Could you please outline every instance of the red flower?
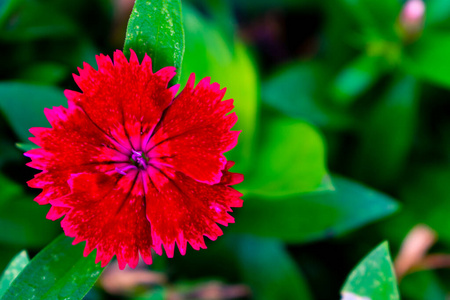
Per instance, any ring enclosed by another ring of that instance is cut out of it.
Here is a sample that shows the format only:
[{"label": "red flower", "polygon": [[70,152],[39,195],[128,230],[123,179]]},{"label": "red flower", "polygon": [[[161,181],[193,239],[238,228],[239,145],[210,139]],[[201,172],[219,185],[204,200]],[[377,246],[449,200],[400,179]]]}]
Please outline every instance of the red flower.
[{"label": "red flower", "polygon": [[222,101],[225,92],[217,83],[209,84],[210,78],[203,78],[195,88],[193,73],[182,92],[175,98],[179,85],[166,87],[175,74],[175,67],[166,67],[153,74],[150,59],[147,54],[141,64],[132,50],[129,63],[121,51],[115,51],[113,63],[109,56],[97,55],[98,71],[87,64],[73,77],[83,93],[66,90],[65,94],[68,100],[68,108],[56,107],[43,111],[53,128],[33,128],[29,130],[35,137],[29,139],[42,148],[28,151],[25,155],[32,159],[27,165],[43,171],[28,183],[30,187],[44,189],[35,200],[40,204],[52,204],[47,218],[55,220],[65,215],[61,223],[66,235],[75,237],[74,244],[86,240],[85,256],[97,248],[97,262],[101,261],[104,267],[116,254],[121,270],[128,264],[131,268],[137,265],[140,253],[146,263],[151,264],[151,248],[161,256],[163,245],[168,257],[173,257],[175,242],[184,256],[188,241],[194,249],[206,248],[203,235],[214,240],[223,233],[216,222],[224,226],[235,221],[228,213],[232,207],[242,207],[241,194],[229,186],[242,182],[244,176],[227,171],[233,164],[222,155],[236,145],[239,132],[230,130],[238,119],[234,112],[229,114],[233,107],[233,100]]}]

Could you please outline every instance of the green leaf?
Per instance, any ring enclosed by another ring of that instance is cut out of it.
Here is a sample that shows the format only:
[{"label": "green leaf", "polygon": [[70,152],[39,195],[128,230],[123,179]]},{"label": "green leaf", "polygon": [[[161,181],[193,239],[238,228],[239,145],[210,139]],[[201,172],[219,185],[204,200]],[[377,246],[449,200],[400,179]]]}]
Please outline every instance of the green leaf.
[{"label": "green leaf", "polygon": [[262,131],[264,137],[257,153],[254,154],[255,158],[253,162],[253,172],[249,174],[244,182],[239,186],[239,190],[245,194],[250,194],[266,196],[280,196],[298,193],[314,191],[318,189],[326,175],[325,158],[325,148],[323,139],[315,129],[306,123],[288,118],[271,118],[264,121]]},{"label": "green leaf", "polygon": [[12,259],[4,271],[0,279],[0,300],[8,288],[14,280],[26,266],[29,262],[29,258],[27,253],[24,249]]},{"label": "green leaf", "polygon": [[82,299],[92,286],[100,275],[102,271],[100,264],[95,264],[95,252],[92,252],[87,258],[83,257],[83,251],[84,245],[80,244],[74,246],[71,244],[73,239],[62,235],[39,253],[31,261],[13,282],[6,292],[2,300],[25,299]]},{"label": "green leaf", "polygon": [[156,1],[144,0],[136,0],[128,24],[124,48],[125,53],[129,55],[129,49],[133,49],[141,60],[146,52],[152,59],[153,71],[155,71],[167,66],[175,66],[178,71],[173,83],[178,83],[181,72],[181,67],[184,51],[184,31],[182,23],[181,4],[180,0],[160,0]]},{"label": "green leaf", "polygon": [[438,32],[426,32],[409,50],[409,55],[405,58],[403,66],[407,72],[411,73],[417,77],[447,88],[450,88],[450,58],[448,54],[450,51],[450,34],[447,32]]},{"label": "green leaf", "polygon": [[287,66],[277,71],[264,82],[262,86],[262,100],[267,104],[273,107],[291,117],[302,119],[315,125],[322,126],[342,127],[348,125],[349,120],[323,105],[320,101],[324,96],[323,82],[328,81],[322,66],[316,63],[304,62],[299,62]]},{"label": "green leaf", "polygon": [[341,291],[343,297],[342,300],[360,299],[365,300],[396,300],[400,299],[394,270],[389,252],[388,242],[383,242],[363,259],[353,270],[348,277]]},{"label": "green leaf", "polygon": [[352,104],[357,98],[359,96],[370,88],[380,76],[384,70],[385,66],[384,58],[377,56],[369,56],[364,54],[353,61],[337,75],[331,88],[331,95],[337,104],[345,106]]},{"label": "green leaf", "polygon": [[64,96],[63,91],[55,87],[45,86],[15,82],[0,82],[0,107],[12,128],[22,142],[28,142],[28,139],[31,135],[28,130],[32,127],[48,127],[50,126],[43,112],[45,107],[50,108],[53,106],[66,105],[67,101]]},{"label": "green leaf", "polygon": [[237,236],[232,238],[232,250],[237,257],[239,263],[239,267],[243,282],[249,285],[252,289],[255,299],[267,300],[286,299],[300,299],[305,300],[312,299],[307,285],[294,260],[289,256],[282,243],[276,240],[259,238],[250,236]]},{"label": "green leaf", "polygon": [[[378,186],[385,186],[396,181],[400,175],[408,157],[414,137],[418,106],[417,98],[418,94],[418,85],[417,80],[411,76],[403,76],[394,80],[386,92],[371,111],[369,116],[361,120],[361,145],[354,158],[355,168],[359,178],[365,178],[365,181],[374,183]],[[374,141],[384,141],[379,144],[374,144]]]},{"label": "green leaf", "polygon": [[228,44],[229,40],[225,39],[216,22],[203,18],[194,8],[183,2],[183,18],[186,35],[186,54],[183,61],[183,72],[181,81],[182,85],[187,81],[190,74],[195,72],[197,82],[203,77],[211,77],[211,82],[216,82],[227,89],[224,99],[234,99],[235,111],[238,117],[238,121],[233,130],[243,130],[239,137],[239,143],[234,149],[226,154],[227,158],[237,162],[233,171],[244,173],[250,166],[254,151],[254,144],[258,122],[259,105],[258,100],[259,82],[255,65],[247,49],[241,41],[237,40],[232,44]]},{"label": "green leaf", "polygon": [[234,232],[249,233],[260,236],[275,237],[290,243],[303,243],[343,234],[361,227],[366,224],[390,215],[398,209],[398,205],[392,198],[352,181],[344,178],[333,176],[332,180],[336,191],[326,191],[295,195],[278,198],[246,197],[242,208],[237,209],[234,214],[236,222],[229,230]]}]

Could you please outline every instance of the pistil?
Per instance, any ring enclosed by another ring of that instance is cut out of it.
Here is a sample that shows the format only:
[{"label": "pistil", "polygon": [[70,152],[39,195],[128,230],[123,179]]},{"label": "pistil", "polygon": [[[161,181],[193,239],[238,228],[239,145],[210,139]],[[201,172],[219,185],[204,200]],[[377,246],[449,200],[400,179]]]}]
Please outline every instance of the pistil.
[{"label": "pistil", "polygon": [[144,152],[132,150],[131,160],[132,160],[135,165],[141,169],[145,170],[147,168],[148,164],[148,158],[142,153]]}]

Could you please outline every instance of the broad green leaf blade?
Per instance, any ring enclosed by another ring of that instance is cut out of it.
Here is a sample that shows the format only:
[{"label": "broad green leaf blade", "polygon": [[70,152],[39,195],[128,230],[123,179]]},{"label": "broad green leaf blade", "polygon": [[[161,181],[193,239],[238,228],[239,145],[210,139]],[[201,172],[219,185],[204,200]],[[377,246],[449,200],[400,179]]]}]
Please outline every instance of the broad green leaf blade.
[{"label": "broad green leaf blade", "polygon": [[206,18],[204,18],[198,11],[183,1],[183,19],[186,36],[186,52],[183,61],[182,86],[187,81],[190,74],[195,73],[197,82],[204,77],[210,77],[212,82],[216,82],[227,89],[224,99],[234,99],[235,111],[239,119],[232,130],[243,130],[239,137],[239,142],[235,148],[225,154],[228,160],[237,161],[233,171],[243,173],[250,167],[254,151],[254,145],[259,113],[259,81],[255,65],[249,52],[245,45],[237,40],[231,44],[227,44],[229,40],[225,38],[217,24]]},{"label": "broad green leaf blade", "polygon": [[382,74],[386,68],[386,63],[384,58],[379,56],[371,56],[364,54],[353,61],[338,74],[334,81],[331,88],[331,95],[337,104],[345,106],[350,105],[362,94],[370,88]]},{"label": "broad green leaf blade", "polygon": [[244,206],[235,212],[236,223],[228,229],[234,232],[249,233],[260,236],[275,237],[289,243],[303,243],[343,234],[361,227],[366,224],[390,215],[398,209],[398,205],[394,200],[387,196],[350,180],[334,176],[331,178],[336,191],[326,191],[294,195],[278,198],[246,197]]},{"label": "broad green leaf blade", "polygon": [[265,103],[287,115],[288,116],[304,120],[318,126],[335,127],[342,127],[348,125],[349,121],[343,116],[339,114],[334,110],[329,109],[319,101],[324,98],[326,89],[323,89],[323,83],[328,80],[324,69],[321,64],[306,62],[299,62],[280,69],[267,79],[262,86],[262,99]]},{"label": "broad green leaf blade", "polygon": [[82,299],[92,286],[100,275],[102,271],[100,264],[95,264],[95,252],[92,252],[87,258],[83,257],[83,245],[79,244],[74,246],[71,244],[73,239],[62,235],[39,253],[32,260],[18,276],[7,290],[2,300],[25,299]]},{"label": "broad green leaf blade", "polygon": [[54,87],[14,82],[0,82],[0,108],[14,131],[22,142],[28,142],[28,139],[31,135],[28,130],[32,127],[50,127],[50,126],[44,114],[44,108],[50,108],[54,106],[67,105],[67,101],[62,90]]},{"label": "broad green leaf blade", "polygon": [[450,60],[448,54],[450,51],[450,34],[447,32],[424,32],[424,34],[412,47],[409,51],[409,54],[402,63],[407,72],[411,73],[417,77],[447,88],[450,88]]},{"label": "broad green leaf blade", "polygon": [[29,258],[27,253],[24,249],[12,259],[4,271],[0,279],[0,300],[4,294],[13,281],[20,273],[26,266],[29,262]]},{"label": "broad green leaf blade", "polygon": [[184,31],[182,23],[181,4],[180,0],[136,0],[128,24],[124,48],[125,54],[129,55],[129,49],[133,49],[141,60],[146,52],[151,58],[154,72],[166,66],[173,66],[177,68],[177,75],[173,81],[177,84],[181,73],[181,67],[184,51]]},{"label": "broad green leaf blade", "polygon": [[[371,182],[379,186],[384,186],[397,181],[406,162],[411,148],[415,132],[418,107],[418,83],[416,79],[411,76],[401,76],[394,81],[383,96],[379,100],[371,111],[368,117],[361,121],[361,145],[354,158],[354,168],[358,178],[364,178],[366,182]],[[383,142],[379,144],[373,142],[378,140]]]},{"label": "broad green leaf blade", "polygon": [[[396,300],[400,299],[394,270],[389,252],[388,242],[383,242],[363,259],[349,275],[343,287],[341,292],[344,300],[356,299],[385,300]],[[357,296],[361,298],[356,298]]]},{"label": "broad green leaf blade", "polygon": [[255,154],[252,173],[248,174],[245,181],[239,186],[239,190],[245,194],[250,194],[264,196],[283,196],[298,193],[316,191],[320,186],[323,179],[326,175],[325,158],[325,148],[323,139],[317,131],[307,123],[287,118],[269,118],[263,122],[263,139],[257,154]]},{"label": "broad green leaf blade", "polygon": [[255,299],[267,300],[288,299],[297,299],[308,300],[312,298],[304,278],[297,268],[295,262],[289,255],[285,249],[283,244],[277,240],[260,238],[249,236],[237,236],[232,239],[233,245],[232,250],[237,257],[239,263],[239,267],[243,282],[249,285],[252,289]]}]

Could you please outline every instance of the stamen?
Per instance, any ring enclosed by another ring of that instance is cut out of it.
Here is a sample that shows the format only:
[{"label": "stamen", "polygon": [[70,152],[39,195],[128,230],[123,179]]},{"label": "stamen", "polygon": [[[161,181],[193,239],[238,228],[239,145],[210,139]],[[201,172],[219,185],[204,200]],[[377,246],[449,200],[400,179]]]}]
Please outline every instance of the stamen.
[{"label": "stamen", "polygon": [[115,170],[117,172],[120,174],[125,175],[127,175],[126,171],[128,171],[130,169],[136,167],[132,165],[129,165],[123,168],[120,168],[116,167]]},{"label": "stamen", "polygon": [[143,154],[143,153],[138,151],[132,150],[133,155],[132,153],[131,159],[138,164],[138,166],[142,169],[146,169],[148,165],[147,164],[147,159]]}]

